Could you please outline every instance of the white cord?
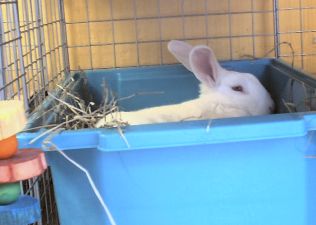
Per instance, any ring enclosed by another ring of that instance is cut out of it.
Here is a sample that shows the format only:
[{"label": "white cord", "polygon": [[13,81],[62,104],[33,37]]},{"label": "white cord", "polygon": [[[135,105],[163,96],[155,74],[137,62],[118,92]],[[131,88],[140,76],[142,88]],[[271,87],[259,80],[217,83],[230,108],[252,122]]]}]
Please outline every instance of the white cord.
[{"label": "white cord", "polygon": [[118,132],[125,143],[128,149],[132,148],[131,147],[128,141],[121,128],[122,127],[117,127]]},{"label": "white cord", "polygon": [[206,132],[209,132],[211,127],[212,121],[212,119],[210,119],[208,123],[206,128]]},{"label": "white cord", "polygon": [[73,160],[70,158],[54,144],[50,141],[46,140],[47,141],[43,141],[43,148],[51,150],[45,145],[49,144],[67,160],[75,166],[85,173],[92,188],[95,194],[103,208],[109,220],[111,225],[116,225],[116,223],[108,207],[104,201],[103,201],[102,197],[93,180],[90,174],[87,169],[86,169],[78,163]]}]

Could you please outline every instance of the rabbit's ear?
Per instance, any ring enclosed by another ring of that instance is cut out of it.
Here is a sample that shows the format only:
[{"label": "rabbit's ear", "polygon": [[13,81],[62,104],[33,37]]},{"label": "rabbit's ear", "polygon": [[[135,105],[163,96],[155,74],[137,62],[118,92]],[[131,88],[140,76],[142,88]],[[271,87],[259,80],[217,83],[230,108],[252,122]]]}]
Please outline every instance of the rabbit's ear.
[{"label": "rabbit's ear", "polygon": [[190,66],[189,59],[189,55],[193,47],[190,45],[182,41],[173,40],[168,43],[168,49],[180,63],[182,63],[188,70],[192,71]]},{"label": "rabbit's ear", "polygon": [[219,64],[212,50],[206,46],[201,45],[193,48],[189,55],[189,61],[191,70],[197,78],[198,79],[203,83],[210,87],[214,87],[216,84],[218,80],[219,76],[219,72],[222,68]]}]

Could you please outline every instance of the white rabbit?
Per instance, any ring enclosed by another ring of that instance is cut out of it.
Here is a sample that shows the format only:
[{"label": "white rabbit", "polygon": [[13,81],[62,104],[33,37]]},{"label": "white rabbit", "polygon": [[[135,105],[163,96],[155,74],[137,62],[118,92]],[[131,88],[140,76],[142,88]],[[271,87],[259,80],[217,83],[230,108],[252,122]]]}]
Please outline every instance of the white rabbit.
[{"label": "white rabbit", "polygon": [[[274,103],[266,89],[262,85],[258,79],[253,74],[229,71],[221,67],[216,58],[212,50],[208,47],[203,45],[199,45],[194,47],[184,42],[174,40],[169,42],[168,49],[175,57],[179,61],[189,70],[193,73],[200,82],[200,93],[198,98],[177,104],[154,107],[144,109],[136,111],[126,112],[121,112],[121,119],[131,125],[181,121],[190,120],[218,118],[248,116],[269,114],[273,112],[274,108]],[[105,122],[102,118],[96,125],[96,127],[102,127]]]}]

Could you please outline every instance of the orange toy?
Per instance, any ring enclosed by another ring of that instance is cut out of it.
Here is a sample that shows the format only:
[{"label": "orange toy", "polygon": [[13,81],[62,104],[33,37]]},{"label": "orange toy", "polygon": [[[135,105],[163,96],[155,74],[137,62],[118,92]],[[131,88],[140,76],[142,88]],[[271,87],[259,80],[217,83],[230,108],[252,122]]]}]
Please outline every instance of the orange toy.
[{"label": "orange toy", "polygon": [[34,149],[23,149],[18,151],[18,142],[16,134],[22,130],[26,122],[26,117],[22,101],[14,100],[7,100],[5,101],[0,101],[0,207],[3,210],[9,210],[10,205],[14,204],[20,200],[18,200],[21,194],[20,185],[20,181],[26,180],[40,175],[46,170],[47,166],[44,153],[40,150]]},{"label": "orange toy", "polygon": [[3,159],[7,159],[13,156],[17,152],[18,144],[17,140],[16,135],[12,135],[12,136],[2,140],[0,140],[0,160]]}]

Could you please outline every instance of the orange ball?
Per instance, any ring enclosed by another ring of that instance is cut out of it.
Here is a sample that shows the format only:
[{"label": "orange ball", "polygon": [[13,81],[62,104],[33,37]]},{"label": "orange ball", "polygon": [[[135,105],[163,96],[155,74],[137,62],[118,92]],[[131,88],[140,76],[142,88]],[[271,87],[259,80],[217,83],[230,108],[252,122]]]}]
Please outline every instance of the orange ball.
[{"label": "orange ball", "polygon": [[0,160],[3,159],[7,159],[11,157],[16,154],[16,153],[18,149],[18,142],[16,136],[17,135],[14,135],[10,137],[2,140],[0,140]]}]

